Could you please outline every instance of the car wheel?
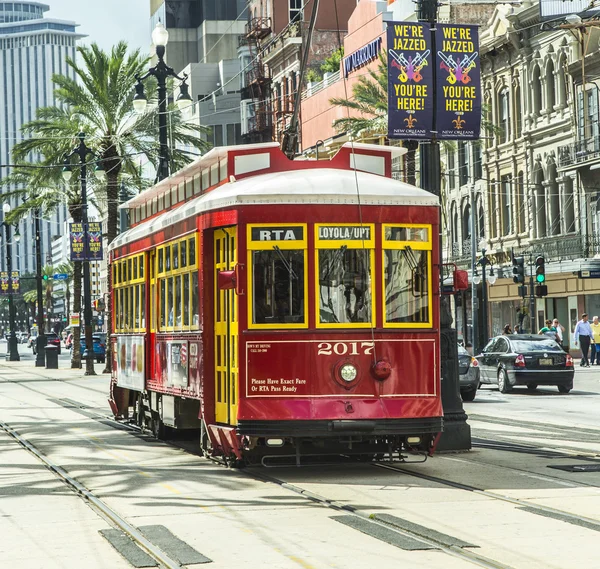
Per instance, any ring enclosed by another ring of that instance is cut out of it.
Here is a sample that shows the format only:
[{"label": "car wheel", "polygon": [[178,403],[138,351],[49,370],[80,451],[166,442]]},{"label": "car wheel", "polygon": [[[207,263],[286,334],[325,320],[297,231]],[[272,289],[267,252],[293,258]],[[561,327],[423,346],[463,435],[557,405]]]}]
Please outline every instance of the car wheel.
[{"label": "car wheel", "polygon": [[474,390],[465,391],[461,391],[461,397],[463,401],[465,401],[469,402],[474,400],[476,395],[476,389],[472,389]]},{"label": "car wheel", "polygon": [[538,386],[536,383],[528,383],[527,386],[528,391],[530,391],[532,392],[536,390]]},{"label": "car wheel", "polygon": [[571,391],[572,387],[572,385],[557,385],[559,392],[563,394],[567,394]]},{"label": "car wheel", "polygon": [[507,372],[502,368],[498,373],[498,387],[500,392],[504,394],[511,392],[512,387],[510,384]]}]

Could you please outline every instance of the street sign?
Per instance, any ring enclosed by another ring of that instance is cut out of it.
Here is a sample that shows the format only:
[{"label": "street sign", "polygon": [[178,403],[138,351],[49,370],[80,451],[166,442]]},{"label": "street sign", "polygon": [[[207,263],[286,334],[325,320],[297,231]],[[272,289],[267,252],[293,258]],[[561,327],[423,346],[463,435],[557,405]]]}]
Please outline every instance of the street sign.
[{"label": "street sign", "polygon": [[66,273],[57,273],[53,275],[53,279],[56,280],[67,280],[68,278],[68,274]]},{"label": "street sign", "polygon": [[600,278],[600,270],[579,270],[578,273],[579,278]]}]

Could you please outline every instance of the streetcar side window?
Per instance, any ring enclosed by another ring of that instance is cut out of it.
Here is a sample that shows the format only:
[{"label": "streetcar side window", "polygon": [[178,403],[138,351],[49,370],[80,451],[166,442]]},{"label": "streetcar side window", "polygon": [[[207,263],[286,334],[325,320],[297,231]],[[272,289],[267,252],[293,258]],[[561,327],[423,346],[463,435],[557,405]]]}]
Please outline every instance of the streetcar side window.
[{"label": "streetcar side window", "polygon": [[316,259],[317,327],[347,328],[358,327],[368,327],[374,324],[375,291],[373,286],[374,264],[374,226],[370,224],[315,224]]},{"label": "streetcar side window", "polygon": [[308,309],[307,224],[283,225],[279,224],[258,224],[247,226],[248,259],[251,294],[248,294],[249,328],[308,328],[307,313]]},{"label": "streetcar side window", "polygon": [[167,312],[166,301],[167,297],[166,290],[166,279],[161,279],[160,282],[160,328],[164,329],[166,325],[166,316]]},{"label": "streetcar side window", "polygon": [[431,252],[432,246],[430,226],[405,224],[407,225],[383,225],[383,273],[384,325],[390,327],[432,327],[431,286]]},{"label": "streetcar side window", "polygon": [[194,238],[189,239],[188,243],[189,261],[189,265],[192,266],[196,265],[196,244],[195,237],[192,237]]},{"label": "streetcar side window", "polygon": [[161,248],[158,251],[158,273],[161,274],[164,272],[164,250],[165,249]]},{"label": "streetcar side window", "polygon": [[192,294],[192,326],[198,328],[200,323],[199,318],[199,298],[198,294],[199,286],[198,273],[193,271],[192,276],[192,288],[191,286]]}]

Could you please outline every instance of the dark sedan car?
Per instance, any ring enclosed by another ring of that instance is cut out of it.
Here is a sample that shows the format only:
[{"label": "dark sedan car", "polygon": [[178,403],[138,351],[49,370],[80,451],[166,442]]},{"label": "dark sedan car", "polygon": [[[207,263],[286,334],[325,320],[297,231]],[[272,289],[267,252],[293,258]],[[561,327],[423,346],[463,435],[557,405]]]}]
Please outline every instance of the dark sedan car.
[{"label": "dark sedan car", "polygon": [[572,357],[563,351],[561,347],[552,339],[543,335],[503,335],[491,339],[477,358],[480,369],[480,379],[482,384],[498,384],[499,390],[503,393],[508,393],[515,385],[524,385],[533,392],[540,385],[555,385],[561,393],[569,393],[573,387],[574,369]]},{"label": "dark sedan car", "polygon": [[458,349],[459,377],[460,393],[463,401],[473,401],[480,383],[480,374],[478,360],[470,355],[466,349],[459,344]]},{"label": "dark sedan car", "polygon": [[[59,337],[56,333],[50,332],[45,333],[47,345],[52,345],[58,347],[58,353],[60,356],[61,350],[61,342]],[[33,353],[36,354],[37,352],[37,346],[35,342],[32,345]]]}]

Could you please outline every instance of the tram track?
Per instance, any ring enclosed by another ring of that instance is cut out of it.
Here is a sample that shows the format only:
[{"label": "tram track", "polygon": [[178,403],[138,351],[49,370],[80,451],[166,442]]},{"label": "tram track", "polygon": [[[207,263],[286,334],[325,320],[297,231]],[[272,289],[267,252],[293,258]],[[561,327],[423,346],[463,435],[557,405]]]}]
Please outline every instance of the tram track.
[{"label": "tram track", "polygon": [[[418,531],[410,531],[378,518],[378,514],[368,514],[348,504],[342,503],[283,480],[257,471],[255,466],[239,471],[240,475],[271,484],[298,495],[309,501],[314,502],[335,512],[354,517],[376,528],[384,528],[400,535],[417,540],[450,556],[462,559],[476,566],[491,569],[514,569],[514,567],[460,546],[448,544]],[[166,557],[133,526],[111,509],[59,466],[53,463],[18,433],[8,425],[0,421],[0,428],[33,454],[77,494],[88,502],[98,514],[113,526],[124,532],[145,551],[168,569],[182,567],[177,561]],[[430,482],[481,495],[488,498],[509,503],[529,513],[540,515],[596,531],[600,531],[600,521],[561,510],[540,505],[530,501],[514,498],[451,480],[412,471],[397,465],[374,463],[374,467],[425,480]],[[54,403],[79,413],[93,420],[114,428],[128,431],[132,434],[146,438],[144,431],[135,425],[120,422],[100,412],[99,408],[71,399],[53,399],[50,394],[42,390],[34,389],[38,394],[47,396]],[[191,449],[190,445],[180,444],[176,441],[164,441],[168,444],[196,456],[201,456],[199,452]],[[539,453],[540,449],[536,447],[520,448],[521,452]],[[475,439],[476,444],[490,444],[489,440]],[[464,459],[468,462],[483,464],[490,467],[500,466]],[[549,480],[566,482],[557,477],[545,476]],[[554,457],[567,457],[553,450]],[[20,385],[28,390],[31,386]],[[508,447],[508,443],[502,442],[503,446]],[[582,483],[586,486],[596,486]],[[547,449],[547,453],[553,452]]]},{"label": "tram track", "polygon": [[35,446],[7,424],[0,420],[0,428],[23,448],[34,456],[49,470],[56,476],[74,493],[88,503],[92,510],[114,528],[119,530],[125,534],[143,551],[161,567],[165,569],[182,569],[182,565],[170,557],[148,539],[144,535],[139,529],[132,525],[71,475],[39,450]]}]

